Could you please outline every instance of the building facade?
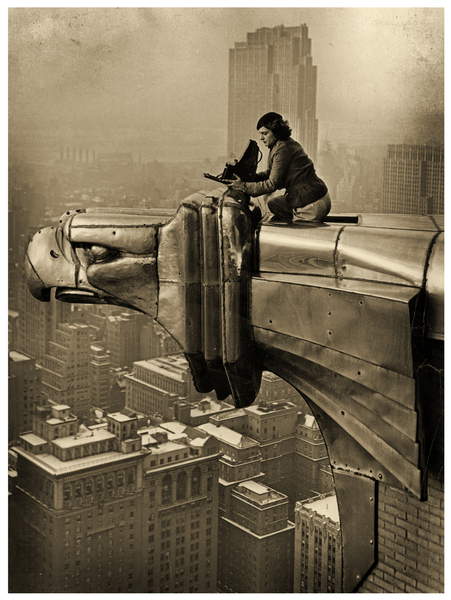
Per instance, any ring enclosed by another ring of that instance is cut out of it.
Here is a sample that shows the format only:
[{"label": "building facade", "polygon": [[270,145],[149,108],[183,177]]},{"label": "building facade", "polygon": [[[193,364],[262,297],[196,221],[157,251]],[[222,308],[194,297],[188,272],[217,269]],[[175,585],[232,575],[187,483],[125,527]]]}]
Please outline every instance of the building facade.
[{"label": "building facade", "polygon": [[404,145],[389,145],[387,155],[384,161],[382,204],[383,211],[390,213],[423,214],[443,214],[444,208],[444,146]]},{"label": "building facade", "polygon": [[236,42],[234,48],[229,50],[228,144],[228,154],[238,157],[244,149],[248,139],[256,137],[255,128],[258,117],[269,111],[279,112],[288,120],[293,130],[293,137],[299,140],[312,159],[316,160],[318,137],[318,123],[316,115],[317,69],[313,62],[307,24],[298,26],[288,27],[281,25],[271,28],[265,27],[249,33],[245,42]]},{"label": "building facade", "polygon": [[341,550],[342,546],[338,506],[335,494],[329,494],[296,503],[295,516],[294,585],[294,593],[341,593],[342,561]]},{"label": "building facade", "polygon": [[33,432],[22,435],[14,450],[17,455],[17,483],[14,489],[12,515],[14,543],[11,556],[15,563],[11,592],[106,592],[209,592],[216,590],[218,522],[218,446],[216,440],[195,429],[189,435],[159,428],[139,430],[136,417],[114,412],[107,415],[105,426],[92,428],[81,426],[69,407],[64,405],[41,406],[34,420]]},{"label": "building facade", "polygon": [[101,408],[106,408],[113,409],[110,405],[110,390],[112,382],[111,369],[111,364],[109,354],[105,352],[104,347],[95,344],[90,346],[90,359],[88,368],[90,388],[90,401],[92,405]]},{"label": "building facade", "polygon": [[73,411],[79,416],[87,414],[90,404],[90,387],[89,372],[90,350],[90,334],[88,325],[78,323],[62,323],[57,327],[53,339],[49,341],[47,350],[42,363],[42,392],[44,399],[61,404],[66,404],[72,407]]},{"label": "building facade", "polygon": [[20,433],[31,430],[33,414],[39,402],[40,398],[41,376],[40,372],[36,367],[36,361],[28,356],[12,350],[9,355],[8,392],[8,411],[9,415],[8,424],[8,437],[9,441],[16,440]]},{"label": "building facade", "polygon": [[288,500],[285,495],[259,482],[249,480],[236,485],[232,490],[230,512],[220,518],[220,538],[223,549],[218,580],[219,589],[224,592],[247,593],[288,593],[292,591],[293,563],[293,548],[294,526],[288,519]]},{"label": "building facade", "polygon": [[175,403],[184,400],[190,402],[202,399],[202,395],[195,389],[186,358],[179,354],[147,360],[135,361],[132,373],[124,376],[126,384],[126,407],[140,412],[147,415],[158,415],[167,420],[173,419],[175,415]]}]

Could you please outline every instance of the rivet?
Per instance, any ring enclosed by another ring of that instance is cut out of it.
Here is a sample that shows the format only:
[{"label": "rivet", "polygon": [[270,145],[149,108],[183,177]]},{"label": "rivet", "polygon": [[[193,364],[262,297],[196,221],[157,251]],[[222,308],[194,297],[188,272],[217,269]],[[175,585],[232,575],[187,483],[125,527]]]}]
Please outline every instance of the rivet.
[{"label": "rivet", "polygon": [[383,476],[380,472],[378,475],[378,477],[381,481],[383,477]]},{"label": "rivet", "polygon": [[374,499],[372,496],[369,498],[370,502],[373,502],[374,500]]},{"label": "rivet", "polygon": [[356,580],[360,580],[360,575],[356,575]]},{"label": "rivet", "polygon": [[332,313],[330,312],[328,312],[328,316],[331,316]]},{"label": "rivet", "polygon": [[344,416],[345,415],[345,411],[341,410],[340,412],[342,413],[340,414]]},{"label": "rivet", "polygon": [[372,544],[373,546],[373,539],[371,539],[369,541],[371,546]]},{"label": "rivet", "polygon": [[113,231],[112,234],[115,235],[116,235],[116,231]]}]

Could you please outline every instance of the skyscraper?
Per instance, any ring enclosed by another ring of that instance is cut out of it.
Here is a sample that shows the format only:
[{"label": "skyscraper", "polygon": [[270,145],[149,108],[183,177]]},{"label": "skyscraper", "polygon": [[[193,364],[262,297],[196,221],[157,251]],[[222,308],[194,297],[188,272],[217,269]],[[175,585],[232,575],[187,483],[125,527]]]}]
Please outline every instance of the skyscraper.
[{"label": "skyscraper", "polygon": [[44,357],[42,369],[42,390],[44,398],[58,403],[71,405],[77,417],[87,413],[90,401],[90,381],[89,377],[90,345],[89,327],[85,324],[75,323],[63,323],[56,329],[54,337],[48,344],[48,350]]},{"label": "skyscraper", "polygon": [[319,495],[309,500],[297,502],[295,512],[295,540],[294,563],[294,593],[318,592],[341,593],[341,571],[342,565],[341,550],[342,546],[338,506],[335,494]]},{"label": "skyscraper", "polygon": [[442,214],[444,209],[444,146],[404,145],[389,145],[387,155],[384,161],[383,192],[382,205],[384,212],[414,214]]},{"label": "skyscraper", "polygon": [[31,430],[33,413],[39,401],[40,395],[40,373],[36,366],[35,360],[21,353],[12,350],[9,354],[9,365],[8,398],[9,418],[8,422],[9,430],[9,440],[15,440],[20,433]]},{"label": "skyscraper", "polygon": [[313,63],[311,52],[311,40],[308,36],[308,28],[305,23],[299,26],[289,27],[282,25],[271,28],[260,28],[256,32],[248,33],[246,42],[236,42],[235,47],[229,50],[228,144],[228,154],[238,156],[249,138],[255,137],[255,125],[259,117],[266,112],[273,111],[280,112],[289,121],[295,139],[299,140],[312,159],[316,160],[318,133],[318,124],[316,113],[317,68]]},{"label": "skyscraper", "polygon": [[288,519],[288,497],[260,482],[249,480],[235,486],[231,495],[230,513],[220,518],[220,532],[224,558],[219,561],[219,586],[222,591],[243,593],[260,592],[292,592],[293,540],[294,526]]},{"label": "skyscraper", "polygon": [[138,430],[138,418],[118,412],[108,414],[102,427],[85,428],[67,405],[40,406],[33,421],[33,431],[20,436],[16,447],[18,476],[12,499],[13,533],[13,573],[11,592],[213,592],[216,588],[218,524],[218,445],[215,439],[195,428],[175,434],[169,429],[154,427]]}]

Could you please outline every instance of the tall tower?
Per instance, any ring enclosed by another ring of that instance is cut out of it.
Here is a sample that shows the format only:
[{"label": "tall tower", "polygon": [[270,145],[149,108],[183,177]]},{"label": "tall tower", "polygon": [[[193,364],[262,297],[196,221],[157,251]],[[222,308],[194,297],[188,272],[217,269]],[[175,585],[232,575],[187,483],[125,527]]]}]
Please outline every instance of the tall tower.
[{"label": "tall tower", "polygon": [[401,144],[403,145],[389,145],[387,155],[384,161],[383,194],[382,200],[384,212],[414,214],[442,214],[444,209],[444,147],[440,145],[434,146]]},{"label": "tall tower", "polygon": [[89,369],[90,355],[89,351],[90,345],[89,327],[85,324],[73,323],[63,323],[56,329],[54,337],[48,344],[48,350],[43,359],[42,372],[42,391],[45,399],[70,405],[77,416],[85,415],[90,405],[90,390]]},{"label": "tall tower", "polygon": [[299,140],[312,159],[316,160],[318,137],[318,124],[316,113],[317,68],[313,63],[311,52],[311,40],[308,36],[308,26],[304,24],[294,27],[277,26],[272,28],[261,28],[252,33],[248,33],[246,42],[236,42],[235,47],[229,50],[228,144],[228,155],[237,155],[242,151],[247,139],[255,136],[255,125],[259,117],[266,112],[273,111],[279,112],[289,121],[295,139]]}]

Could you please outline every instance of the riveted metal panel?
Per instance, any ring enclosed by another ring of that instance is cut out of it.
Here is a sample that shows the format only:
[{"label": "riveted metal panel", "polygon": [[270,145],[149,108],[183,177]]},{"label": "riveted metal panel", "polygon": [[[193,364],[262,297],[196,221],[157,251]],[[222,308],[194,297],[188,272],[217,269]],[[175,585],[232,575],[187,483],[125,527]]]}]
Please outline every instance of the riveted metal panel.
[{"label": "riveted metal panel", "polygon": [[426,290],[428,299],[426,325],[426,336],[432,338],[442,340],[444,339],[444,235],[442,232],[434,242],[429,261],[426,278]]},{"label": "riveted metal panel", "polygon": [[341,226],[328,225],[324,224],[314,225],[305,223],[302,227],[292,228],[286,228],[263,226],[259,234],[259,272],[298,273],[335,277],[334,254],[336,242]]},{"label": "riveted metal panel", "polygon": [[157,320],[176,340],[188,354],[199,352],[202,344],[201,327],[200,253],[200,220],[198,207],[186,204],[182,204],[178,211],[175,218],[160,229],[158,256],[158,273],[160,282]]},{"label": "riveted metal panel", "polygon": [[[266,348],[264,355],[264,367],[280,375],[302,393],[306,395],[328,415],[384,468],[404,486],[420,497],[422,483],[421,470],[409,461],[393,447],[378,435],[357,417],[340,408],[341,397],[337,398],[332,391],[324,392],[317,380],[313,378],[309,379],[308,372],[302,366],[302,358]],[[357,470],[353,464],[351,455],[347,463],[347,468]],[[382,469],[378,474],[379,480],[384,480],[384,475]]]},{"label": "riveted metal panel", "polygon": [[244,210],[239,202],[229,197],[226,192],[219,206],[219,242],[221,297],[221,314],[223,338],[222,345],[222,354],[225,368],[236,406],[246,406],[255,400],[260,385],[261,369],[255,353],[249,317],[249,308],[250,280],[253,262],[253,228],[249,211]]},{"label": "riveted metal panel", "polygon": [[321,430],[327,449],[330,463],[334,474],[339,470],[358,474],[391,485],[395,487],[399,487],[399,481],[390,471],[383,466],[361,446],[329,416],[316,404],[304,395]]},{"label": "riveted metal panel", "polygon": [[343,291],[378,298],[408,303],[414,294],[418,292],[418,288],[411,286],[402,286],[398,284],[388,284],[384,283],[359,280],[334,279],[326,277],[319,277],[285,273],[263,273],[259,276],[254,276],[255,281],[271,281],[301,285],[312,287]]},{"label": "riveted metal panel", "polygon": [[[415,436],[412,438],[401,431],[402,422],[391,423],[389,418],[395,416],[394,412],[385,412],[382,406],[377,405],[372,398],[371,392],[362,386],[341,376],[336,373],[302,358],[298,356],[295,360],[296,375],[312,385],[317,390],[329,398],[330,402],[335,405],[335,414],[344,417],[349,417],[348,430],[353,435],[354,420],[368,429],[376,441],[381,440],[398,453],[406,460],[417,466],[419,461],[419,447]],[[386,407],[396,403],[386,400]],[[417,417],[416,412],[412,411],[413,417]],[[293,361],[293,354],[288,360]]]},{"label": "riveted metal panel", "polygon": [[389,400],[393,410],[397,410],[399,415],[399,422],[404,424],[404,433],[411,434],[416,425],[416,419],[412,421],[412,411],[415,407],[415,380],[366,361],[326,347],[291,336],[260,328],[254,326],[254,338],[257,343],[289,352],[319,364],[364,386],[369,389],[374,391],[374,401],[380,403]]},{"label": "riveted metal panel", "polygon": [[137,254],[154,254],[156,249],[156,235],[158,226],[141,215],[122,214],[119,224],[117,215],[111,214],[76,213],[68,223],[68,238],[71,242],[78,243],[94,244],[100,246],[105,246]]},{"label": "riveted metal panel", "polygon": [[434,218],[428,215],[393,214],[372,214],[364,213],[359,216],[359,225],[365,227],[404,230],[429,231],[439,231],[439,226],[434,219]]},{"label": "riveted metal panel", "polygon": [[208,203],[204,201],[201,207],[202,241],[202,312],[203,353],[207,361],[218,359],[221,355],[222,331],[221,327],[220,308],[219,252],[218,245],[217,206],[212,203]]},{"label": "riveted metal panel", "polygon": [[335,486],[339,511],[342,538],[343,574],[343,592],[348,593],[353,591],[358,587],[374,564],[376,559],[375,543],[377,506],[376,505],[376,484],[373,480],[354,474],[335,471],[334,476]]},{"label": "riveted metal panel", "polygon": [[[412,376],[412,363],[410,305],[404,301],[391,301],[339,290],[265,280],[260,278],[253,278],[252,325],[303,339],[359,358],[407,376]],[[412,299],[418,291],[414,289],[411,293]]]},{"label": "riveted metal panel", "polygon": [[423,283],[425,265],[430,245],[435,233],[434,231],[395,230],[389,229],[375,229],[366,227],[346,227],[340,237],[337,249],[337,272],[340,277],[363,279],[421,287]]}]

